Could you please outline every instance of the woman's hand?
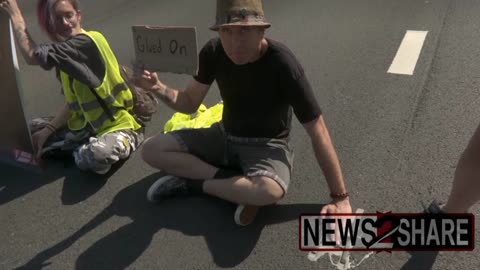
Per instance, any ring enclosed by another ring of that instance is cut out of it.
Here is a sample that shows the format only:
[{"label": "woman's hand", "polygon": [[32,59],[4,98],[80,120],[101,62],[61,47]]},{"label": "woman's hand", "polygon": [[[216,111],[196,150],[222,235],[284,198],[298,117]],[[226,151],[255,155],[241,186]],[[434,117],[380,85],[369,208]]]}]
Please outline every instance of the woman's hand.
[{"label": "woman's hand", "polygon": [[32,135],[32,140],[33,144],[36,154],[36,158],[39,159],[41,158],[43,148],[45,143],[50,136],[53,132],[47,128],[44,128],[36,132]]},{"label": "woman's hand", "polygon": [[0,0],[0,8],[4,10],[12,17],[16,15],[20,14],[20,10],[17,3],[17,0]]}]

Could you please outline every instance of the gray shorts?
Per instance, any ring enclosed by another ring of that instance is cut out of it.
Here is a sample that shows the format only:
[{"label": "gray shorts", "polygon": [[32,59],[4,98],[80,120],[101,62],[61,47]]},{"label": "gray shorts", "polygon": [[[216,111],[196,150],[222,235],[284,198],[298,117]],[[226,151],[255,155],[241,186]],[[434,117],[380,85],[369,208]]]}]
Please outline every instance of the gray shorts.
[{"label": "gray shorts", "polygon": [[169,133],[178,141],[184,151],[189,153],[214,166],[241,170],[246,177],[264,176],[268,177],[276,181],[283,189],[285,193],[287,192],[293,167],[293,152],[287,140],[283,139],[259,138],[238,137],[227,134],[224,129],[222,123],[216,123],[209,128],[197,129],[186,129],[174,131]]}]

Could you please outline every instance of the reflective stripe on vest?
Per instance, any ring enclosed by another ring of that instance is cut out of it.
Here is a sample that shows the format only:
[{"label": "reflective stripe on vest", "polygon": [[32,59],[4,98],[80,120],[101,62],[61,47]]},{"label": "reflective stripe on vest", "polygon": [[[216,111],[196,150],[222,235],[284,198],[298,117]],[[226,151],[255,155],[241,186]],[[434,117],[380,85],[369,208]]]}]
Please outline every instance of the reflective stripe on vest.
[{"label": "reflective stripe on vest", "polygon": [[[129,90],[128,86],[125,83],[121,83],[116,85],[108,96],[103,99],[106,105],[112,105],[116,100],[116,96],[122,91]],[[97,99],[82,104],[82,106],[83,110],[88,111],[102,107],[101,106]],[[72,102],[74,103],[69,103],[69,107],[74,110],[81,110],[81,108],[78,102]],[[133,106],[133,100],[125,100],[124,105],[127,108]]]},{"label": "reflective stripe on vest", "polygon": [[[110,117],[104,111],[101,116],[96,119],[97,120],[90,121],[90,124],[96,129],[100,128],[103,124],[106,121],[110,119]],[[114,116],[116,112],[121,109],[114,107],[113,108],[112,106],[111,111]]]}]

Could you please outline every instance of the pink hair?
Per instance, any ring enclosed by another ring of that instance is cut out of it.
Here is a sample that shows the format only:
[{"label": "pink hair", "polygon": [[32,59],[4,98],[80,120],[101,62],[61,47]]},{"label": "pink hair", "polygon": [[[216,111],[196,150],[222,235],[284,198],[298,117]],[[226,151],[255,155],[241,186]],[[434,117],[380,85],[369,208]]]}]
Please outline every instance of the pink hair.
[{"label": "pink hair", "polygon": [[55,22],[54,9],[56,3],[62,1],[66,1],[70,2],[74,9],[78,11],[79,9],[79,0],[38,0],[37,7],[37,15],[38,23],[40,27],[49,37],[52,41],[58,41],[53,27]]}]

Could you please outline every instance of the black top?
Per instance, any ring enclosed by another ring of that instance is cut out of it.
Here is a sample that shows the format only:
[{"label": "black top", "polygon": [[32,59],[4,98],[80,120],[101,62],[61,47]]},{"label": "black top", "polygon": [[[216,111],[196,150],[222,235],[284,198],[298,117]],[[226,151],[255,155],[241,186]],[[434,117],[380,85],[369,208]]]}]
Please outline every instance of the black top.
[{"label": "black top", "polygon": [[58,77],[58,69],[60,69],[75,79],[83,83],[91,88],[96,88],[101,84],[105,75],[106,66],[96,45],[90,37],[84,34],[79,34],[63,42],[58,43],[44,44],[38,45],[35,50],[35,55],[41,67],[47,70],[49,70],[56,67]]},{"label": "black top", "polygon": [[291,107],[300,123],[306,123],[315,119],[320,115],[321,111],[302,67],[291,51],[284,45],[276,41],[268,39],[268,48],[264,55],[255,62],[242,65],[237,65],[232,62],[225,53],[219,38],[215,38],[208,41],[199,54],[199,68],[198,75],[194,77],[200,83],[210,85],[216,80],[224,103],[223,122],[226,131],[234,136],[247,137],[280,138],[288,137],[291,127]]}]

